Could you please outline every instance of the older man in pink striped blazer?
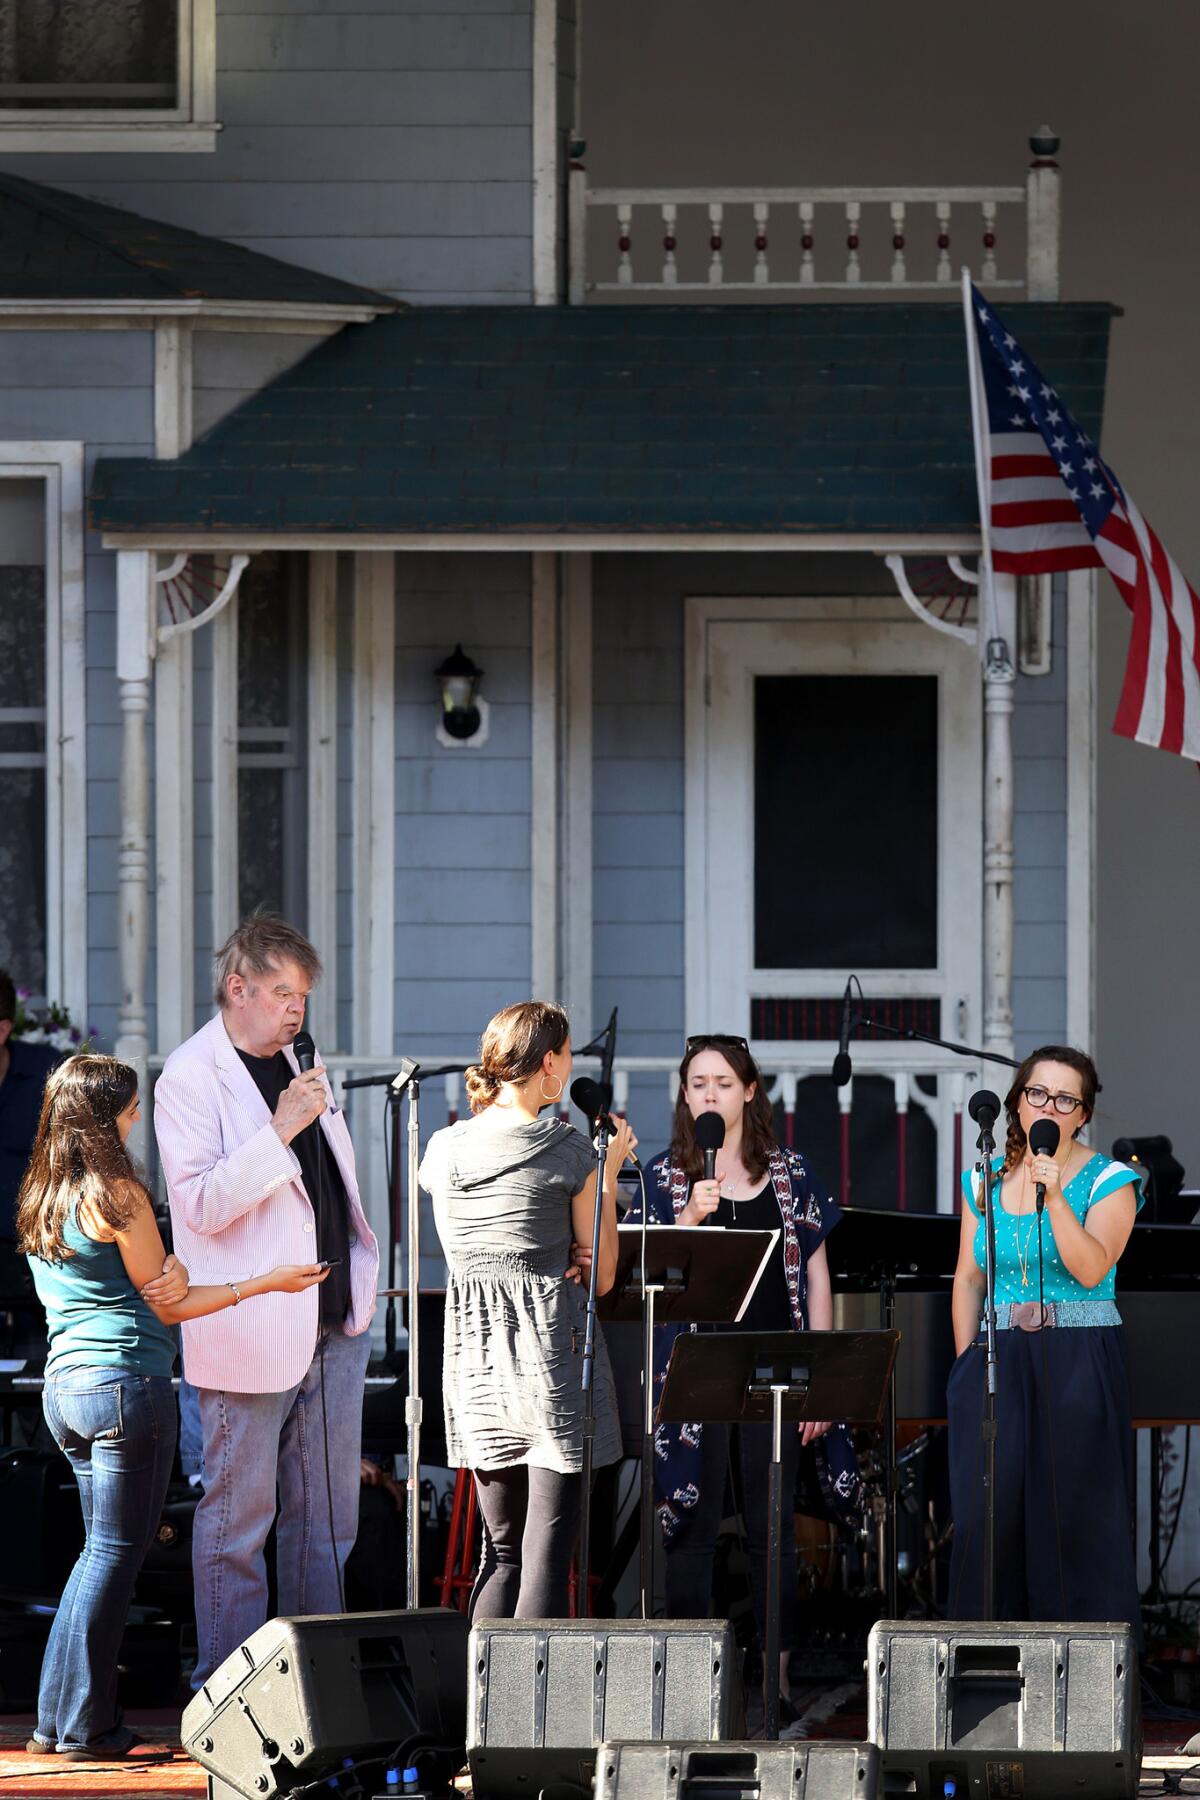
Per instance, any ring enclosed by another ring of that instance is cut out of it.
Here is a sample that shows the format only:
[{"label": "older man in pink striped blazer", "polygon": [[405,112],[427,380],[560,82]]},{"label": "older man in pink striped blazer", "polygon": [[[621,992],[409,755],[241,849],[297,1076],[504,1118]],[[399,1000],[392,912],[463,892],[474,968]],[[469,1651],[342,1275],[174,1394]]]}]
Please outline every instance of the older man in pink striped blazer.
[{"label": "older man in pink striped blazer", "polygon": [[278,1611],[285,1615],[339,1611],[342,1570],[357,1533],[362,1398],[378,1275],[379,1249],[360,1205],[350,1133],[321,1066],[301,1073],[292,1047],[321,966],[316,950],[298,931],[272,915],[258,912],[240,925],[217,955],[217,1016],[170,1056],[154,1091],[155,1130],[170,1201],[175,1249],[195,1280],[235,1285],[239,1277],[284,1261],[329,1263],[326,1281],[300,1295],[261,1295],[183,1327],[186,1377],[198,1390],[204,1445],[204,1493],[195,1517],[193,1555],[199,1656],[196,1687],[266,1619],[267,1589],[263,1551],[279,1499],[277,1542]]}]

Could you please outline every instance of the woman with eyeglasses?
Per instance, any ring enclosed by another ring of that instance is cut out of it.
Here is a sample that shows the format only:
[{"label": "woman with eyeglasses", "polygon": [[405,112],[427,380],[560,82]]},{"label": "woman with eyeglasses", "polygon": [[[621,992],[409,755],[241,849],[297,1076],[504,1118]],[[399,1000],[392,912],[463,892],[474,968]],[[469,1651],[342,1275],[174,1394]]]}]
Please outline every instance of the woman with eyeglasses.
[{"label": "woman with eyeglasses", "polygon": [[[778,1231],[780,1239],[738,1326],[719,1328],[752,1331],[831,1328],[832,1298],[824,1241],[839,1219],[839,1209],[816,1183],[803,1156],[778,1144],[761,1075],[744,1037],[710,1034],[688,1038],[680,1069],[671,1145],[646,1168],[646,1193],[652,1219],[660,1223]],[[714,1556],[734,1450],[740,1467],[743,1518],[759,1641],[765,1644],[768,1478],[771,1450],[769,1425],[726,1426],[662,1425],[655,1434],[657,1509],[666,1549],[666,1605],[668,1617],[706,1617],[710,1615]],[[828,1501],[844,1515],[853,1511],[860,1487],[853,1450],[844,1426],[810,1422],[783,1434],[784,1495],[795,1489],[801,1447],[823,1438],[821,1479]],[[790,1718],[789,1655],[797,1640],[797,1563],[794,1533],[784,1532],[780,1608],[780,1716]],[[695,1120],[705,1112],[719,1112],[726,1130],[714,1180],[702,1179],[703,1157],[696,1141]],[[660,1386],[678,1328],[666,1326],[656,1332],[656,1379]],[[642,1217],[639,1199],[625,1220],[634,1223]]]},{"label": "woman with eyeglasses", "polygon": [[[1140,1174],[1082,1141],[1101,1087],[1091,1057],[1068,1047],[1046,1046],[1024,1058],[1006,1097],[1007,1138],[992,1167],[997,1309],[996,1618],[1031,1620],[1127,1620],[1141,1630],[1130,1513],[1133,1484],[1129,1390],[1119,1314],[1114,1299],[1115,1271],[1142,1203]],[[983,1540],[982,1439],[986,1361],[981,1316],[985,1300],[985,1204],[977,1168],[963,1173],[962,1233],[951,1301],[956,1354],[947,1389],[953,1536],[949,1615],[961,1619],[981,1616]],[[1029,1137],[1038,1120],[1051,1120],[1061,1131],[1056,1151],[1032,1152]],[[1038,1186],[1044,1188],[1044,1212],[1037,1207]]]}]

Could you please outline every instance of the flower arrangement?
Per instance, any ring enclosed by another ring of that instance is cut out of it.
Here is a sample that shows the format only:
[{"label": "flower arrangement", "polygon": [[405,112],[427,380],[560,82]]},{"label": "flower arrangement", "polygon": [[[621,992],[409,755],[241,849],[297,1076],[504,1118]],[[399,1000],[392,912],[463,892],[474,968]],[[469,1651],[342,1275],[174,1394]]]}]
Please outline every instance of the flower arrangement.
[{"label": "flower arrangement", "polygon": [[87,1037],[73,1024],[68,1008],[56,1002],[51,1002],[39,1008],[29,1005],[32,997],[29,989],[17,988],[17,1003],[12,1035],[25,1043],[45,1045],[68,1054],[88,1050],[91,1045],[91,1033]]}]

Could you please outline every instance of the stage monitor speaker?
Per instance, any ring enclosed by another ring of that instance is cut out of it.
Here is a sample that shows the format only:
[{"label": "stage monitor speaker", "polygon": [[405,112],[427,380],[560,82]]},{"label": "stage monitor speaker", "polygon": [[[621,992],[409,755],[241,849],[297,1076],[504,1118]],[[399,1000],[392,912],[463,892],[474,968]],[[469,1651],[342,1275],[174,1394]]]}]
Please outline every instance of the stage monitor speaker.
[{"label": "stage monitor speaker", "polygon": [[875,1800],[879,1790],[879,1752],[875,1745],[845,1741],[788,1741],[775,1743],[758,1741],[711,1744],[681,1743],[605,1743],[599,1749],[596,1765],[595,1800]]},{"label": "stage monitor speaker", "polygon": [[733,1628],[727,1623],[708,1620],[587,1620],[496,1620],[475,1626],[470,1637],[468,1695],[468,1759],[476,1800],[517,1799],[548,1788],[574,1790],[590,1796],[597,1746],[608,1740],[716,1741],[736,1735],[742,1724],[742,1699]]},{"label": "stage monitor speaker", "polygon": [[450,1774],[465,1756],[467,1624],[457,1611],[437,1608],[410,1612],[370,1613],[273,1619],[250,1636],[213,1674],[184,1711],[181,1729],[183,1747],[214,1777],[250,1800],[271,1800],[341,1769],[345,1760],[383,1759],[425,1748],[429,1755],[440,1754]]},{"label": "stage monitor speaker", "polygon": [[1133,1800],[1138,1790],[1141,1738],[1137,1660],[1131,1629],[1124,1623],[934,1623],[884,1620],[873,1626],[868,1642],[868,1736],[882,1751],[882,1793],[915,1796],[915,1800],[1000,1799],[1055,1800],[1068,1793],[1086,1800]]}]

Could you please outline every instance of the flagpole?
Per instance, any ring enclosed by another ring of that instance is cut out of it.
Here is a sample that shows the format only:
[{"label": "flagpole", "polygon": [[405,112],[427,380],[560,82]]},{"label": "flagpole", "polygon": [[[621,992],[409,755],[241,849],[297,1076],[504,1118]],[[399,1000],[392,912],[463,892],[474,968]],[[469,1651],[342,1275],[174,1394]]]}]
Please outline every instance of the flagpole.
[{"label": "flagpole", "polygon": [[973,309],[971,275],[965,265],[960,272],[966,341],[973,442],[981,541],[979,571],[980,615],[978,631],[978,646],[981,661],[986,661],[989,643],[998,635],[998,614],[994,586],[990,532],[990,458],[982,373]]}]

